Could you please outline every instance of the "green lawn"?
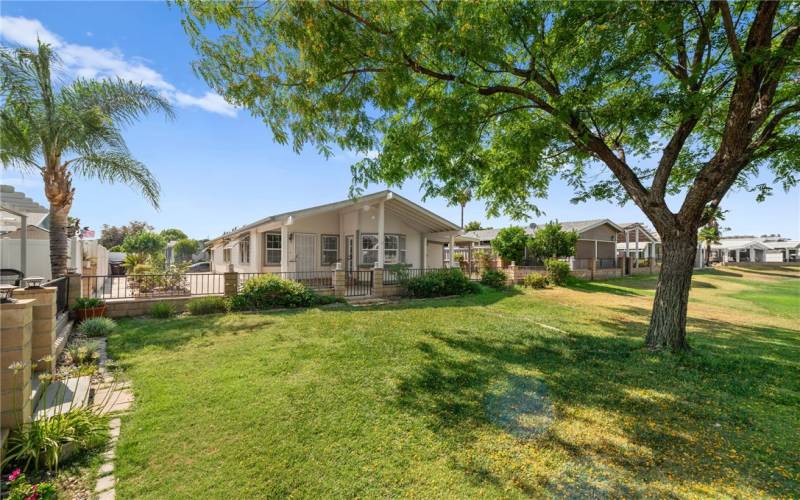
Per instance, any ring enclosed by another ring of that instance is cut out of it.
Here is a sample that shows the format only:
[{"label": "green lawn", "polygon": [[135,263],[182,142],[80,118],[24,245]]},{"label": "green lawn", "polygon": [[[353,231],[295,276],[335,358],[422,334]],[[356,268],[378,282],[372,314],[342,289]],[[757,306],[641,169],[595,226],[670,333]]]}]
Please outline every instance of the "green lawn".
[{"label": "green lawn", "polygon": [[467,298],[411,301],[386,306],[158,320],[128,319],[110,340],[110,351],[131,377],[137,400],[134,411],[124,418],[117,459],[119,498],[293,497],[512,497],[566,495],[577,497],[616,496],[794,496],[800,489],[800,272],[787,266],[781,273],[728,269],[697,274],[690,307],[690,355],[649,354],[642,346],[655,279],[642,277],[539,291],[489,292]]}]

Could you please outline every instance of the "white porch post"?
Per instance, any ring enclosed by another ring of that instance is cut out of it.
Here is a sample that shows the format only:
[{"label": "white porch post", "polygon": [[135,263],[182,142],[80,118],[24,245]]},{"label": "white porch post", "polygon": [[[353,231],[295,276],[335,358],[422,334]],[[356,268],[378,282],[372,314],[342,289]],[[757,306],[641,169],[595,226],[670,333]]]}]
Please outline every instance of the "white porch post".
[{"label": "white porch post", "polygon": [[422,267],[423,269],[427,269],[427,253],[428,241],[427,236],[423,236],[422,239]]},{"label": "white porch post", "polygon": [[20,244],[20,267],[23,274],[23,278],[28,278],[27,259],[27,215],[21,215]]},{"label": "white porch post", "polygon": [[598,255],[598,240],[594,240],[594,260],[597,261]]},{"label": "white porch post", "polygon": [[384,218],[385,212],[385,203],[382,199],[379,204],[378,211],[378,254],[377,267],[381,268],[385,268],[385,222]]},{"label": "white porch post", "polygon": [[629,251],[629,232],[626,228],[625,233],[625,257],[627,258],[630,256]]},{"label": "white porch post", "polygon": [[635,250],[636,254],[635,267],[638,268],[639,252],[639,231],[637,226],[635,229]]},{"label": "white porch post", "polygon": [[289,267],[288,242],[289,236],[288,225],[284,224],[281,227],[281,262],[280,267],[281,273],[289,272]]},{"label": "white porch post", "polygon": [[755,262],[755,250],[752,246],[750,249],[749,247],[749,258],[750,262]]},{"label": "white porch post", "polygon": [[449,256],[448,267],[453,268],[454,266],[454,255],[455,241],[455,237],[452,233],[450,236],[449,243]]}]

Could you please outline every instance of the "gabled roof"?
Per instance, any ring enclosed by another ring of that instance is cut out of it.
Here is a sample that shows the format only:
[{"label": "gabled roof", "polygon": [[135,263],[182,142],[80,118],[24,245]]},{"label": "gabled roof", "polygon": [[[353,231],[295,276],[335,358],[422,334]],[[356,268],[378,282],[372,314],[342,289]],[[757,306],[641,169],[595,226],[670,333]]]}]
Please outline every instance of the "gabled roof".
[{"label": "gabled roof", "polygon": [[720,243],[711,245],[712,249],[725,250],[747,249],[754,248],[764,250],[770,250],[770,247],[755,239],[751,240],[737,239],[722,239]]},{"label": "gabled roof", "polygon": [[785,240],[781,241],[763,241],[764,245],[772,249],[800,248],[800,240]]},{"label": "gabled roof", "polygon": [[[561,226],[562,230],[567,231],[575,230],[579,234],[604,224],[608,224],[618,231],[622,231],[622,228],[608,219],[592,219],[594,220],[574,221],[557,221]],[[465,233],[465,236],[469,236],[481,241],[489,241],[493,240],[501,229],[482,229]],[[523,226],[523,228],[528,235],[532,235],[545,225],[543,224]]]},{"label": "gabled roof", "polygon": [[224,238],[231,238],[260,225],[272,222],[278,222],[285,223],[291,219],[309,216],[384,200],[392,204],[387,206],[387,210],[407,219],[412,219],[419,225],[424,226],[432,232],[460,231],[461,227],[453,223],[390,190],[386,190],[354,198],[302,209],[271,215],[230,231],[210,240],[209,244]]}]

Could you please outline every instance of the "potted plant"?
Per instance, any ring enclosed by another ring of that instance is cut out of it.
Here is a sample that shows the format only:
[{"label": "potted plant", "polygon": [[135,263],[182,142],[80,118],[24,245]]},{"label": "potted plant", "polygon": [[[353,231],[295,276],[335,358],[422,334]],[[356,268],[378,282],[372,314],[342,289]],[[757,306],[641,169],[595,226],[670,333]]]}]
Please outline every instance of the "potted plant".
[{"label": "potted plant", "polygon": [[106,309],[106,305],[104,301],[98,298],[84,297],[78,297],[73,308],[78,321],[83,321],[87,319],[104,316]]}]

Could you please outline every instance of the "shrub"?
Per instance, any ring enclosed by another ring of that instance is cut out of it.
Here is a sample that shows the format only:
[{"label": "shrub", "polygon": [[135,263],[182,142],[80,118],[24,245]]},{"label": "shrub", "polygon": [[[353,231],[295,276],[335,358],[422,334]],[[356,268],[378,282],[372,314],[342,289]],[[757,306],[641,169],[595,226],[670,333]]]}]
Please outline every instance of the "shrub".
[{"label": "shrub", "polygon": [[8,500],[26,500],[30,499],[43,500],[52,500],[58,497],[55,485],[51,482],[41,482],[34,485],[30,483],[20,469],[16,468],[8,477],[7,492],[8,490]]},{"label": "shrub", "polygon": [[92,365],[96,364],[100,357],[99,352],[99,345],[93,341],[79,341],[71,344],[66,347],[67,355],[68,359],[74,364],[79,366],[86,365]]},{"label": "shrub", "polygon": [[17,464],[26,470],[38,470],[42,467],[52,470],[57,470],[64,446],[72,442],[78,451],[95,448],[105,443],[108,435],[107,430],[106,419],[88,409],[80,408],[24,424],[13,431],[9,437],[8,444],[7,462]]},{"label": "shrub", "polygon": [[507,261],[512,261],[521,262],[524,257],[525,249],[528,243],[529,238],[524,229],[520,227],[513,226],[501,229],[491,243],[492,249],[501,257]]},{"label": "shrub", "polygon": [[150,317],[159,318],[169,318],[175,314],[175,310],[172,304],[164,302],[154,303],[150,308],[149,313]]},{"label": "shrub", "polygon": [[486,270],[482,273],[481,280],[481,284],[494,288],[501,288],[505,286],[507,280],[507,276],[503,271],[497,270]]},{"label": "shrub", "polygon": [[75,302],[73,309],[90,309],[103,306],[105,303],[101,299],[92,297],[78,297]]},{"label": "shrub", "polygon": [[242,287],[242,291],[231,299],[231,310],[261,310],[279,307],[307,307],[321,304],[326,300],[303,284],[295,281],[286,280],[274,275],[265,275],[252,278],[246,281]]},{"label": "shrub", "polygon": [[559,286],[565,284],[570,274],[569,264],[565,262],[554,259],[547,259],[545,262],[545,266],[549,280],[552,284]]},{"label": "shrub", "polygon": [[548,287],[549,281],[546,275],[539,273],[532,273],[525,276],[523,280],[523,286],[536,289],[542,289]]},{"label": "shrub", "polygon": [[202,315],[220,313],[224,313],[228,311],[229,305],[227,301],[223,297],[213,296],[207,297],[200,297],[189,300],[186,305],[188,312],[192,315]]},{"label": "shrub", "polygon": [[460,269],[440,269],[412,278],[407,279],[402,283],[408,296],[419,298],[452,295],[461,295],[469,293],[475,293],[479,291],[479,287],[468,279]]},{"label": "shrub", "polygon": [[87,319],[79,325],[78,330],[80,333],[88,337],[100,337],[107,336],[116,329],[116,322],[110,318],[102,317]]}]

